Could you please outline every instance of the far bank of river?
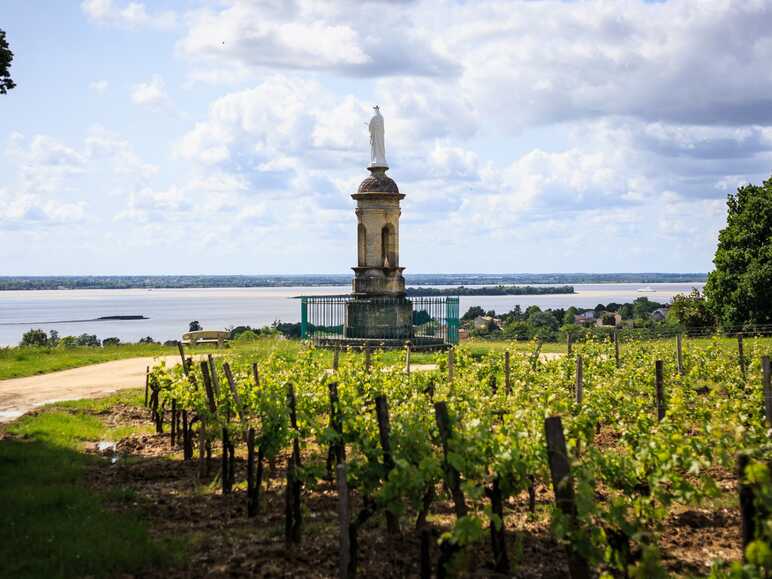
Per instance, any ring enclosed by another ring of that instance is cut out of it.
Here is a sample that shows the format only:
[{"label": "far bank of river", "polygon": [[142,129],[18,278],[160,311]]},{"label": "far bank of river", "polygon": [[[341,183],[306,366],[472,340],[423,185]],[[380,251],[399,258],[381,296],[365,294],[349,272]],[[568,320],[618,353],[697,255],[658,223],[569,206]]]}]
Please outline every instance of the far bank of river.
[{"label": "far bank of river", "polygon": [[[60,335],[96,334],[100,339],[113,336],[125,341],[132,341],[148,336],[160,341],[180,338],[191,320],[198,320],[205,329],[221,329],[237,325],[265,326],[279,320],[285,322],[299,322],[301,305],[295,297],[302,295],[328,295],[349,293],[350,286],[321,287],[285,287],[188,289],[62,290],[15,291],[0,292],[0,346],[16,345],[24,332],[32,327],[58,331]],[[663,303],[668,302],[676,293],[688,293],[692,287],[703,288],[704,282],[689,283],[641,284],[574,284],[575,294],[476,296],[460,297],[461,314],[474,304],[501,313],[511,310],[517,304],[524,308],[534,304],[542,308],[593,307],[598,304],[631,302],[641,296]],[[128,320],[105,320],[69,323],[44,323],[57,320],[92,320],[103,317],[142,315],[148,319]],[[654,291],[637,291],[648,287]]]}]

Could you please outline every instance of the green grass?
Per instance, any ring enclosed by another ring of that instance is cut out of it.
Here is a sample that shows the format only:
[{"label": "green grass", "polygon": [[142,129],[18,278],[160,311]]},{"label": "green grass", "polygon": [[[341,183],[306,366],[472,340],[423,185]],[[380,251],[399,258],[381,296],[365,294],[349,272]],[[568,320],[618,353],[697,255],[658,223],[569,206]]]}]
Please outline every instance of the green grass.
[{"label": "green grass", "polygon": [[133,344],[129,345],[110,346],[102,348],[90,347],[78,347],[70,349],[58,348],[18,347],[0,348],[0,380],[41,374],[120,359],[145,356],[170,355],[177,353],[177,348],[151,344]]},{"label": "green grass", "polygon": [[182,556],[183,550],[179,541],[160,543],[151,539],[145,526],[136,515],[108,511],[105,502],[130,503],[131,489],[112,489],[107,496],[102,496],[87,487],[84,479],[88,466],[102,459],[82,453],[85,441],[115,440],[129,432],[127,428],[109,429],[93,414],[118,402],[137,403],[141,394],[138,390],[96,400],[59,403],[46,407],[39,414],[25,416],[5,428],[6,434],[0,442],[0,576],[20,578],[47,577],[113,576],[117,574],[134,573],[172,563]]}]

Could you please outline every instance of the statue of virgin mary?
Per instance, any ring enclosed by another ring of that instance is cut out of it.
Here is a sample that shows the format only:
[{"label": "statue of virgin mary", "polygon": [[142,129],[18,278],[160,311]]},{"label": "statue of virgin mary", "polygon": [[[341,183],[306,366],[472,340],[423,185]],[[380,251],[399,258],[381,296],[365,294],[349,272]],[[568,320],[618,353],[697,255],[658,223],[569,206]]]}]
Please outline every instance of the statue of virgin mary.
[{"label": "statue of virgin mary", "polygon": [[375,112],[369,123],[371,158],[371,162],[369,166],[372,168],[377,167],[389,168],[385,156],[384,127],[384,121],[377,104],[374,108]]}]

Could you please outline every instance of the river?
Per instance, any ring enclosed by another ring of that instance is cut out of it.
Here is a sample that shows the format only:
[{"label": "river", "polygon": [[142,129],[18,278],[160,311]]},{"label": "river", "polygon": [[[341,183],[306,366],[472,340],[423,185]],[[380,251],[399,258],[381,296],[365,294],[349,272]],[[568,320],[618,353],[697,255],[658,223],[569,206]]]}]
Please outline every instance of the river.
[{"label": "river", "polygon": [[[176,339],[187,330],[190,321],[198,320],[205,329],[221,329],[237,325],[264,326],[279,320],[285,322],[299,322],[301,305],[294,297],[302,295],[344,294],[350,291],[350,286],[328,287],[266,287],[258,288],[75,290],[0,291],[0,346],[17,345],[23,333],[33,327],[47,331],[56,330],[61,335],[95,334],[100,338],[117,337],[124,341],[133,342],[149,335],[157,341]],[[501,313],[509,311],[518,303],[523,308],[536,304],[542,308],[594,307],[598,304],[631,302],[638,297],[645,296],[654,301],[666,303],[677,293],[688,293],[692,287],[703,288],[704,283],[636,284],[574,284],[575,294],[503,296],[469,296],[460,298],[461,314],[474,304]],[[66,320],[80,320],[119,315],[144,315],[148,320],[66,322]],[[654,291],[638,291],[647,287]]]}]

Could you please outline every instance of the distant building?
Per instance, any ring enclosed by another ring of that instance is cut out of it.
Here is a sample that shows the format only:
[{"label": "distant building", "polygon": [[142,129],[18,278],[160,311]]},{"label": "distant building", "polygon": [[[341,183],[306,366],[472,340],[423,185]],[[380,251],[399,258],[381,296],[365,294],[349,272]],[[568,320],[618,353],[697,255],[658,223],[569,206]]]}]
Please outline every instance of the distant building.
[{"label": "distant building", "polygon": [[490,316],[479,316],[474,319],[473,324],[475,330],[483,333],[488,332],[497,327],[497,320]]},{"label": "distant building", "polygon": [[667,318],[668,308],[658,308],[651,313],[651,319],[658,321],[663,321]]},{"label": "distant building", "polygon": [[[614,326],[618,327],[622,325],[622,316],[617,312],[600,312],[597,316],[596,322],[596,326],[605,326],[609,327],[613,325]],[[607,316],[612,316],[614,321],[613,324],[605,324],[604,321],[609,317]]]},{"label": "distant building", "polygon": [[574,315],[574,323],[578,325],[590,325],[594,323],[596,318],[594,310],[590,310],[579,314]]}]

